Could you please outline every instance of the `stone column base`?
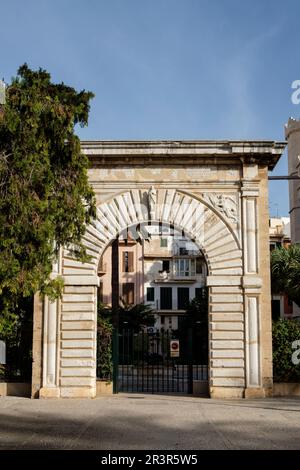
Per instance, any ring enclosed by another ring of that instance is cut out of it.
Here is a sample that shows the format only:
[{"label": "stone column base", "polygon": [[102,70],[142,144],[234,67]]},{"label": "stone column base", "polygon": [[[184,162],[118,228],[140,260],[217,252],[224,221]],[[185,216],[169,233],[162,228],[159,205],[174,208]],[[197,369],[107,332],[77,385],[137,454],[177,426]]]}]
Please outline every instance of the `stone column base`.
[{"label": "stone column base", "polygon": [[245,397],[246,399],[257,398],[264,398],[267,396],[266,391],[264,388],[252,388],[250,387],[245,389]]},{"label": "stone column base", "polygon": [[71,387],[61,387],[61,395],[60,393],[61,398],[95,398],[96,396],[96,386],[94,387],[84,387],[75,386]]},{"label": "stone column base", "polygon": [[244,398],[244,388],[232,387],[210,387],[210,398],[224,399],[231,398],[233,399]]},{"label": "stone column base", "polygon": [[39,398],[59,398],[60,396],[60,389],[57,387],[42,387],[39,392]]}]

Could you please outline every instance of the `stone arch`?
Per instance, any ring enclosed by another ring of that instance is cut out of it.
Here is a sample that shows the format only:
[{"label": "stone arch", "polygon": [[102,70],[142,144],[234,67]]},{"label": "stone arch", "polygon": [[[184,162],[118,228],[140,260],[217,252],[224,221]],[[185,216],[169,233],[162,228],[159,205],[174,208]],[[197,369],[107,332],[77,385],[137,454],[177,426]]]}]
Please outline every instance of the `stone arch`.
[{"label": "stone arch", "polygon": [[[141,223],[149,221],[149,210],[147,202],[147,189],[132,189],[117,195],[97,207],[97,217],[87,228],[83,240],[91,259],[86,264],[75,260],[67,249],[63,250],[58,272],[63,275],[65,283],[63,295],[58,304],[57,328],[49,325],[54,318],[51,314],[52,303],[45,309],[45,323],[53,333],[45,350],[48,359],[43,381],[47,385],[41,389],[40,396],[85,397],[94,397],[96,393],[96,347],[98,264],[104,250],[121,231]],[[218,392],[219,387],[231,388],[236,396],[242,396],[245,385],[244,317],[243,292],[241,281],[243,270],[243,259],[238,234],[237,217],[228,210],[215,193],[198,197],[175,189],[159,189],[156,194],[155,213],[151,213],[151,220],[170,224],[185,231],[188,236],[194,240],[204,254],[208,270],[207,284],[209,288],[209,355],[210,373],[209,382],[211,396]],[[55,350],[55,336],[58,346]]]},{"label": "stone arch", "polygon": [[[173,189],[162,189],[158,191],[154,220],[175,226],[180,229],[184,230],[187,235],[195,241],[205,256],[210,276],[227,275],[242,275],[242,260],[240,243],[233,225],[214,207],[206,200],[184,192]],[[88,253],[91,257],[91,262],[83,264],[71,259],[68,250],[64,250],[62,273],[65,276],[81,275],[96,276],[99,260],[105,249],[118,234],[129,227],[149,221],[149,216],[146,199],[147,191],[134,189],[117,195],[110,200],[101,204],[97,209],[97,218],[87,228],[83,239]]]}]

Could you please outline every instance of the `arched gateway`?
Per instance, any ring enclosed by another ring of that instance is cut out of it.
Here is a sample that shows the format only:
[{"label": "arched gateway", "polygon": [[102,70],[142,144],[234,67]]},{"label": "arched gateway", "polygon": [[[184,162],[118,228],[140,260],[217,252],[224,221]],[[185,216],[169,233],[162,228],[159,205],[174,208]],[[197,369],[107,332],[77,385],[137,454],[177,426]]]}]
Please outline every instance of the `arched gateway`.
[{"label": "arched gateway", "polygon": [[50,397],[94,397],[96,393],[96,311],[98,278],[97,271],[99,260],[105,249],[120,232],[151,220],[173,225],[181,229],[196,242],[204,254],[208,268],[207,284],[209,288],[209,388],[211,397],[241,397],[268,396],[272,394],[272,364],[268,225],[268,170],[273,168],[285,147],[285,143],[267,142],[227,142],[191,141],[163,142],[82,142],[82,150],[91,160],[89,176],[97,197],[97,219],[87,228],[84,241],[91,259],[89,263],[83,264],[73,259],[67,250],[63,250],[57,264],[53,270],[53,276],[62,275],[65,283],[62,299],[56,302],[42,301],[37,296],[35,300],[33,358],[33,396]]}]

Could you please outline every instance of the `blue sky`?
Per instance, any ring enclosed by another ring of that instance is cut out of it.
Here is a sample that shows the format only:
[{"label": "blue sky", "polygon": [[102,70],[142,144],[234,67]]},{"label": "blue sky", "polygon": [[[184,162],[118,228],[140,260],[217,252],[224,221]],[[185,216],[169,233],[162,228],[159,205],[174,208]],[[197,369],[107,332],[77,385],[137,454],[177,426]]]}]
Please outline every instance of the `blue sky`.
[{"label": "blue sky", "polygon": [[[246,2],[235,0],[85,0],[25,0],[0,0],[0,74],[8,83],[19,66],[26,61],[32,68],[43,67],[50,72],[54,81],[62,81],[78,89],[89,89],[97,95],[93,101],[88,128],[78,130],[81,139],[258,139],[284,140],[283,127],[289,116],[300,117],[300,106],[291,103],[291,82],[300,78],[299,55],[299,30],[300,2],[296,0],[253,0]],[[288,191],[286,182],[272,182],[270,186],[270,214],[288,215]],[[277,166],[273,174],[287,174],[286,154]]]}]

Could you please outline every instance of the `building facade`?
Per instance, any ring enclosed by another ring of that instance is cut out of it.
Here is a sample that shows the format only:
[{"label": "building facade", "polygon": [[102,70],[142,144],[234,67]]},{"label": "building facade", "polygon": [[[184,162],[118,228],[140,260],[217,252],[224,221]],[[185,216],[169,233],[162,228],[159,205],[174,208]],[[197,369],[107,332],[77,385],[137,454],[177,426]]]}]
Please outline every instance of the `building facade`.
[{"label": "building facade", "polygon": [[163,226],[159,224],[147,227],[151,235],[149,242],[144,244],[145,302],[151,306],[156,313],[156,328],[160,328],[177,330],[180,325],[180,318],[185,315],[186,308],[189,302],[194,298],[200,295],[200,291],[206,284],[206,267],[204,258],[197,245],[186,237],[183,232],[175,229],[171,226]]},{"label": "building facade", "polygon": [[[120,302],[124,305],[130,305],[142,303],[149,305],[153,310],[156,319],[154,327],[158,330],[163,329],[178,330],[180,318],[185,315],[187,305],[192,299],[201,295],[202,288],[206,285],[206,274],[207,270],[204,257],[196,244],[186,237],[183,231],[176,230],[173,226],[168,226],[157,223],[143,225],[143,232],[138,240],[134,240],[130,232],[119,238],[119,286]],[[110,245],[102,255],[99,265],[98,274],[100,280],[98,301],[108,306],[112,306],[112,264],[111,260],[112,252]]]},{"label": "building facade", "polygon": [[[270,251],[273,251],[274,249],[282,247],[287,248],[291,244],[290,229],[290,217],[271,217],[269,221]],[[290,300],[286,294],[282,295],[272,294],[272,319],[276,320],[280,318],[293,318],[293,304]]]},{"label": "building facade", "polygon": [[91,257],[89,263],[80,263],[74,259],[67,248],[62,250],[53,271],[53,276],[63,276],[64,288],[62,299],[52,302],[35,297],[32,395],[42,397],[94,397],[96,393],[96,340],[97,294],[100,280],[99,265],[102,255],[115,238],[125,230],[136,231],[138,226],[155,222],[174,227],[194,242],[203,255],[207,269],[206,284],[209,290],[208,340],[209,344],[209,391],[211,397],[263,397],[272,395],[272,355],[268,207],[268,171],[272,169],[285,148],[285,143],[266,141],[171,141],[129,142],[82,142],[82,150],[90,159],[89,177],[97,198],[97,218],[87,227],[84,242]]}]

